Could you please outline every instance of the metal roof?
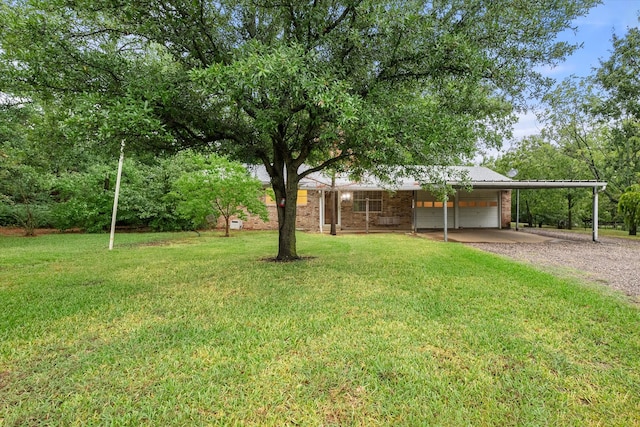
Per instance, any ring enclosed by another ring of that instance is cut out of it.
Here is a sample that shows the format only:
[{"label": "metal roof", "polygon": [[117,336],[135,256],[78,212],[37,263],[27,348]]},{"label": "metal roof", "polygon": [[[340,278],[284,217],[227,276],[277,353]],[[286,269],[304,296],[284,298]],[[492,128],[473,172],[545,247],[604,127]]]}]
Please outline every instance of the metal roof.
[{"label": "metal roof", "polygon": [[[467,183],[476,189],[533,189],[556,188],[606,188],[607,182],[586,180],[513,180],[488,168],[480,166],[450,166],[448,167],[437,167],[435,174],[443,179],[449,185],[456,187],[466,186]],[[345,174],[337,174],[335,180],[336,189],[343,191],[378,190],[397,190],[412,191],[421,189],[424,182],[416,178],[399,178],[393,185],[385,184],[373,177],[364,178],[361,182],[354,182]],[[303,178],[299,185],[300,189],[314,190],[327,189],[331,188],[331,176],[322,172],[315,172]],[[266,185],[270,185],[270,178],[263,165],[251,165],[247,167],[252,174]],[[425,167],[425,175],[429,175],[430,170]],[[468,180],[466,184],[461,177],[465,177]]]},{"label": "metal roof", "polygon": [[473,188],[480,189],[537,189],[572,188],[599,188],[602,190],[606,189],[607,182],[591,180],[522,180],[520,181],[512,180],[510,181],[478,181],[473,183]]}]

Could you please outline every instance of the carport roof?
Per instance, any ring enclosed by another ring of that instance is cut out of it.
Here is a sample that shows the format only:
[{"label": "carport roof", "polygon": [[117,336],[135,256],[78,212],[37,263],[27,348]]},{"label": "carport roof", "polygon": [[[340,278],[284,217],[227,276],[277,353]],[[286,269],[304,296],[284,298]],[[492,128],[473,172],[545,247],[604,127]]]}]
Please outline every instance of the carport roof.
[{"label": "carport roof", "polygon": [[565,188],[600,188],[604,190],[607,184],[606,182],[591,180],[524,180],[520,181],[511,180],[507,181],[477,181],[472,183],[473,188],[480,189],[542,189]]}]

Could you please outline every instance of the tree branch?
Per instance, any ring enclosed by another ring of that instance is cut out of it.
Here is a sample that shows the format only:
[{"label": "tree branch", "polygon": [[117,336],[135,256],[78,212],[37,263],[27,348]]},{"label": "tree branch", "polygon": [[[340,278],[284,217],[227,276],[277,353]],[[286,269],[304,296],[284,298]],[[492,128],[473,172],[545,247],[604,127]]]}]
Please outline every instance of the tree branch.
[{"label": "tree branch", "polygon": [[353,153],[342,153],[340,155],[327,160],[318,166],[308,169],[302,172],[297,176],[301,179],[313,173],[321,171],[339,162],[349,158],[353,156]]}]

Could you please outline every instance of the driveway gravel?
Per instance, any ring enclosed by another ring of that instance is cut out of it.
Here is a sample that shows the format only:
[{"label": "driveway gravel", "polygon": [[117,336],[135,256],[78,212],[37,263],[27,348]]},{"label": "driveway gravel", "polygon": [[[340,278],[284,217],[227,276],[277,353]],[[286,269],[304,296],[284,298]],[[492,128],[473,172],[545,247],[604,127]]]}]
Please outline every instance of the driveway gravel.
[{"label": "driveway gravel", "polygon": [[544,243],[471,243],[467,245],[486,251],[503,255],[521,261],[528,262],[546,271],[580,278],[606,285],[627,295],[635,302],[640,302],[640,240],[606,237],[599,237],[599,242],[595,243],[591,241],[591,235],[579,234],[530,228],[522,232],[538,234],[554,238]]}]

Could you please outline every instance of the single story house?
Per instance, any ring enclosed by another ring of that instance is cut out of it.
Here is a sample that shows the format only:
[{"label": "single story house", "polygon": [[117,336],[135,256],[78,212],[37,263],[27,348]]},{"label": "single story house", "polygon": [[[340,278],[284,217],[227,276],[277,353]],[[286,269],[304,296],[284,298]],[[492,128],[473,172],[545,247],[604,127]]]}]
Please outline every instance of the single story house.
[{"label": "single story house", "polygon": [[[331,177],[324,172],[312,173],[300,181],[298,194],[297,225],[298,229],[310,231],[328,232],[331,225],[333,199],[336,229],[350,231],[405,231],[418,232],[422,230],[443,229],[447,239],[447,229],[476,228],[511,228],[511,203],[512,189],[519,195],[519,189],[575,188],[591,188],[593,192],[593,240],[598,241],[598,192],[606,189],[606,182],[577,180],[514,180],[485,167],[477,166],[456,166],[441,169],[441,173],[453,178],[445,179],[446,183],[455,190],[455,194],[446,201],[427,190],[415,179],[400,179],[392,189],[373,179],[355,183],[345,175],[336,175],[333,186]],[[276,203],[265,193],[265,199],[269,212],[269,221],[265,223],[253,216],[243,223],[245,229],[278,229]],[[248,168],[267,188],[270,184],[270,179],[263,166],[252,166]],[[516,230],[518,222],[519,205],[516,205]]]},{"label": "single story house", "polygon": [[[324,173],[313,173],[301,180],[298,194],[297,227],[302,230],[325,232],[329,230],[332,216],[331,201],[335,201],[335,221],[338,230],[365,231],[385,230],[416,231],[444,228],[446,220],[448,228],[509,228],[511,220],[511,191],[508,186],[511,179],[487,168],[477,167],[451,167],[455,175],[465,174],[472,189],[468,192],[460,181],[448,181],[455,189],[455,195],[445,202],[423,188],[417,180],[403,179],[391,189],[372,179],[364,182],[354,182],[344,175],[336,175],[334,188],[331,183],[331,177]],[[271,219],[265,223],[256,218],[251,218],[242,225],[248,229],[277,229],[276,202],[266,195],[265,199]],[[252,174],[262,181],[266,188],[269,184],[269,178],[263,167],[250,167]],[[482,183],[505,182],[505,188],[482,188]],[[443,210],[448,210],[445,218]]]}]

